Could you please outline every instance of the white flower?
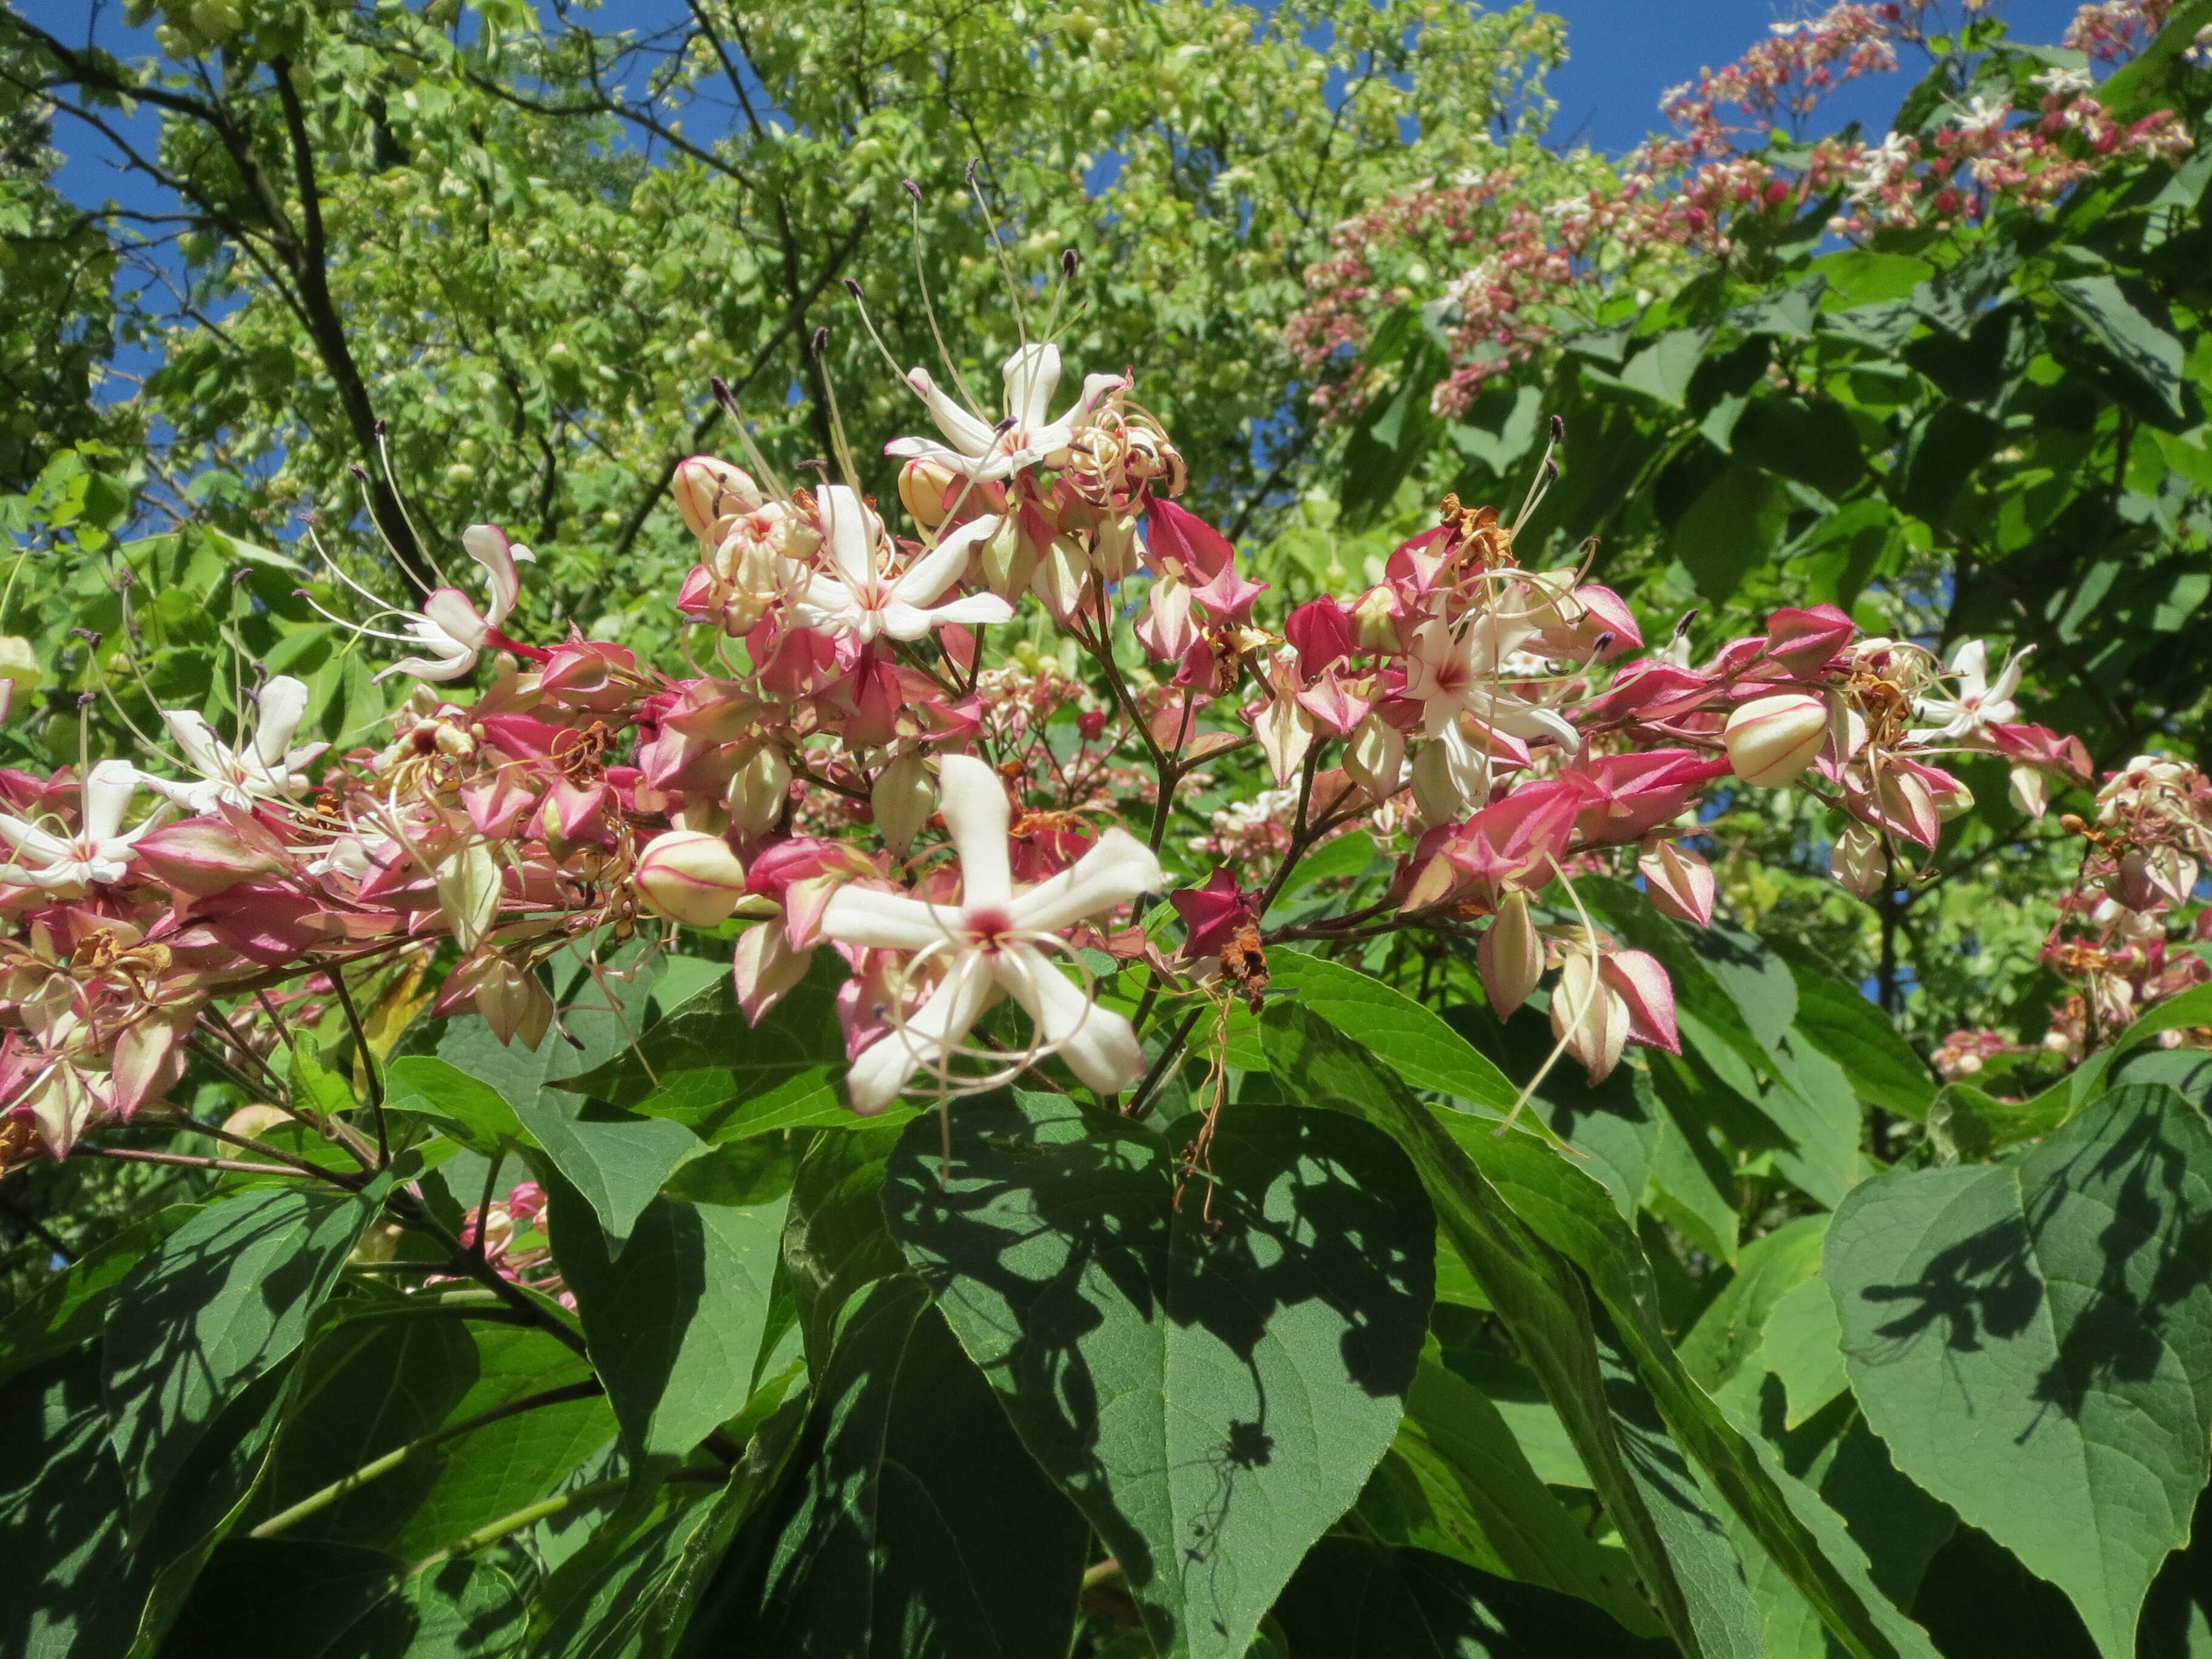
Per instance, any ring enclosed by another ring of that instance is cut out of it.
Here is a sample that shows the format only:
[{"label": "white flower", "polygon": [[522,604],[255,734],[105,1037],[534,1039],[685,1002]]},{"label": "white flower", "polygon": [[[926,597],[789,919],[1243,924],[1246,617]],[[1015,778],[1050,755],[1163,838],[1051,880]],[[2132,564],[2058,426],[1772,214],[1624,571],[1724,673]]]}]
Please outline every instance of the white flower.
[{"label": "white flower", "polygon": [[1948,678],[1956,682],[1955,696],[1923,695],[1915,706],[1917,717],[1932,724],[1914,730],[1908,735],[1915,743],[1972,742],[1981,738],[1987,726],[2014,722],[2019,712],[2014,699],[2032,645],[2014,653],[1994,679],[1989,678],[1987,645],[1978,639],[1961,642],[1952,657]]},{"label": "white flower", "polygon": [[1144,1073],[1144,1053],[1127,1018],[1093,1004],[1036,942],[1164,884],[1155,854],[1123,830],[1111,828],[1073,867],[1018,894],[1012,884],[1007,840],[1010,811],[1005,788],[989,764],[973,757],[949,756],[940,764],[941,810],[960,858],[963,898],[958,905],[938,904],[853,885],[840,888],[823,912],[823,934],[847,945],[921,953],[944,964],[944,975],[921,1007],[854,1060],[848,1079],[854,1109],[878,1113],[895,1101],[919,1069],[941,1070],[981,1017],[1001,995],[1010,995],[1028,1012],[1036,1027],[1030,1060],[1058,1052],[1084,1084],[1103,1093],[1129,1087]]},{"label": "white flower", "polygon": [[933,604],[964,570],[972,548],[989,520],[955,530],[901,574],[891,574],[879,520],[848,487],[832,484],[818,490],[817,500],[830,560],[829,568],[811,576],[793,606],[795,618],[803,625],[829,633],[852,635],[865,644],[881,635],[900,641],[919,640],[941,623],[990,624],[1009,620],[1014,613],[1006,600],[989,592],[963,597],[940,606]]},{"label": "white flower", "polygon": [[[403,673],[422,681],[447,682],[471,672],[487,644],[507,644],[499,629],[519,598],[518,562],[534,562],[534,554],[525,545],[512,543],[497,526],[481,524],[470,526],[462,535],[463,547],[488,575],[490,605],[483,611],[468,595],[453,587],[438,587],[426,597],[419,613],[380,608],[376,615],[398,617],[407,631],[398,634],[380,630],[323,611],[331,620],[362,635],[419,648],[428,654],[406,657],[375,675],[378,681]],[[377,597],[331,564],[332,571],[359,593],[381,606]]]},{"label": "white flower", "polygon": [[298,796],[313,782],[302,769],[329,747],[321,742],[295,746],[292,743],[307,710],[307,687],[296,678],[279,675],[257,692],[252,741],[235,750],[222,743],[204,715],[188,711],[162,711],[162,719],[198,781],[184,782],[139,773],[139,781],[189,813],[211,813],[223,803],[249,809],[255,801]]},{"label": "white flower", "polygon": [[2094,84],[2094,76],[2085,69],[2055,67],[2030,76],[2030,84],[2047,93],[2067,97],[2092,90]]},{"label": "white flower", "polygon": [[1059,349],[1047,343],[1021,346],[1002,366],[1006,417],[997,428],[963,408],[937,385],[926,369],[909,370],[907,382],[923,398],[946,443],[916,438],[901,438],[886,446],[885,453],[900,458],[924,457],[938,460],[951,471],[979,483],[1005,477],[1066,450],[1079,424],[1100,398],[1123,383],[1121,376],[1103,374],[1088,376],[1078,403],[1056,421],[1049,417],[1049,404],[1062,374]]},{"label": "white flower", "polygon": [[1533,622],[1492,611],[1481,616],[1457,634],[1441,620],[1425,621],[1414,633],[1407,661],[1406,694],[1425,704],[1424,735],[1435,738],[1455,727],[1459,715],[1468,714],[1485,727],[1523,739],[1548,736],[1571,752],[1580,744],[1579,734],[1559,714],[1498,686],[1505,661],[1538,631]]},{"label": "white flower", "polygon": [[59,896],[81,896],[88,887],[123,881],[135,854],[135,842],[167,817],[165,806],[125,834],[121,822],[140,781],[137,770],[126,761],[106,760],[92,766],[82,785],[80,829],[70,838],[9,814],[0,813],[0,835],[14,848],[18,859],[35,860],[35,864],[11,863],[0,868],[0,879],[52,890]]}]

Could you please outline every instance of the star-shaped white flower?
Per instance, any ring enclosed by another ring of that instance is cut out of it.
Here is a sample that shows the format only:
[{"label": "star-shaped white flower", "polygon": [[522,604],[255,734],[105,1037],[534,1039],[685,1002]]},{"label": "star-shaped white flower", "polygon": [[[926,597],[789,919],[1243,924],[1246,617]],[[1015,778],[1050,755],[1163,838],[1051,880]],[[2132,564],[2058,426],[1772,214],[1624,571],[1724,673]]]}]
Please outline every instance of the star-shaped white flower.
[{"label": "star-shaped white flower", "polygon": [[208,720],[198,712],[164,710],[161,717],[197,779],[190,781],[166,779],[141,772],[139,781],[189,813],[209,814],[225,803],[248,809],[257,801],[297,797],[313,781],[302,769],[328,748],[327,743],[292,744],[307,710],[307,687],[296,678],[281,675],[270,680],[256,695],[252,739],[234,750],[222,743]]},{"label": "star-shaped white flower", "polygon": [[880,520],[850,488],[824,485],[816,495],[830,565],[809,578],[793,605],[793,615],[801,624],[824,633],[853,636],[865,644],[880,635],[900,641],[918,641],[942,624],[985,625],[1006,622],[1014,615],[1011,604],[994,593],[979,593],[935,604],[965,569],[972,549],[987,526],[973,524],[954,531],[902,572],[892,572]]},{"label": "star-shaped white flower", "polygon": [[923,398],[946,442],[903,437],[886,446],[885,453],[895,457],[933,459],[954,472],[979,482],[1004,478],[1066,449],[1079,426],[1099,400],[1123,383],[1123,376],[1101,373],[1088,376],[1078,403],[1055,421],[1048,409],[1063,373],[1058,348],[1036,343],[1019,348],[1002,366],[1006,416],[996,428],[962,406],[937,385],[927,370],[917,368],[908,373],[908,384]]},{"label": "star-shaped white flower", "polygon": [[944,976],[921,1006],[854,1060],[847,1080],[854,1109],[869,1115],[888,1108],[921,1069],[941,1070],[984,1012],[1002,995],[1011,995],[1030,1015],[1036,1028],[1032,1059],[1058,1053],[1083,1083],[1103,1094],[1128,1088],[1144,1074],[1144,1053],[1127,1018],[1095,1005],[1036,942],[1165,884],[1153,853],[1123,830],[1111,828],[1072,868],[1017,894],[1010,873],[1008,799],[993,768],[975,757],[949,756],[940,764],[941,810],[960,859],[963,899],[950,906],[848,884],[833,896],[823,915],[823,934],[850,946],[923,953],[944,963]]},{"label": "star-shaped white flower", "polygon": [[135,842],[166,818],[166,805],[127,833],[121,830],[122,820],[140,781],[137,769],[122,760],[106,760],[92,766],[82,785],[80,828],[70,837],[9,814],[0,813],[0,834],[15,850],[15,860],[0,867],[0,880],[46,889],[59,896],[81,896],[90,886],[122,882],[135,855]]},{"label": "star-shaped white flower", "polygon": [[377,617],[397,617],[405,631],[394,634],[324,611],[325,617],[358,634],[415,647],[426,654],[407,656],[375,675],[376,681],[402,674],[425,682],[450,682],[471,672],[486,646],[513,647],[499,630],[520,597],[519,562],[534,562],[534,554],[526,545],[512,543],[499,526],[482,523],[469,527],[461,537],[464,550],[487,573],[489,608],[480,611],[473,599],[456,587],[440,587],[426,596],[420,612],[392,610],[332,563],[331,569],[347,585],[380,607]]},{"label": "star-shaped white flower", "polygon": [[1461,714],[1468,715],[1483,726],[1523,740],[1547,736],[1571,752],[1581,742],[1576,729],[1554,710],[1529,701],[1500,684],[1507,659],[1539,630],[1533,622],[1491,611],[1480,615],[1455,633],[1443,620],[1429,619],[1414,630],[1407,661],[1405,694],[1424,703],[1424,735],[1435,738],[1455,727]]},{"label": "star-shaped white flower", "polygon": [[1988,649],[1984,641],[1971,640],[1960,643],[1952,657],[1948,678],[1956,684],[1956,696],[1923,695],[1916,704],[1916,714],[1930,725],[1911,731],[1910,740],[1917,743],[1972,743],[1981,739],[1988,725],[2015,722],[2019,711],[2014,697],[2021,682],[2026,659],[2034,648],[2031,645],[2015,653],[1992,680],[1988,672]]}]

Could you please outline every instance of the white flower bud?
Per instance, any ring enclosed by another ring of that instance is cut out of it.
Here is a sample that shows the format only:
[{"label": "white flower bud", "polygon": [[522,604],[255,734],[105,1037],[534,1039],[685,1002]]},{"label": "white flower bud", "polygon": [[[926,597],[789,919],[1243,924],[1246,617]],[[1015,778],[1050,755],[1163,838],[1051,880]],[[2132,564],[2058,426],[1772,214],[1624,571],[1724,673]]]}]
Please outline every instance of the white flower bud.
[{"label": "white flower bud", "polygon": [[744,760],[733,773],[726,794],[732,825],[741,836],[764,834],[779,821],[788,799],[792,773],[780,750],[764,744]]},{"label": "white flower bud", "polygon": [[1818,755],[1829,734],[1829,713],[1822,699],[1808,694],[1792,693],[1756,699],[1738,708],[1728,720],[1723,738],[1731,767],[1740,780],[1757,787],[1777,787],[1792,784]]},{"label": "white flower bud", "polygon": [[879,774],[871,791],[871,804],[877,829],[888,848],[902,856],[937,807],[937,792],[922,755],[911,750],[893,760]]},{"label": "white flower bud", "polygon": [[1530,916],[1526,894],[1517,890],[1506,896],[1490,927],[1483,934],[1477,946],[1478,969],[1486,994],[1500,1019],[1509,1018],[1521,1006],[1540,977],[1543,968],[1543,945]]},{"label": "white flower bud", "polygon": [[1467,801],[1454,775],[1447,746],[1438,740],[1423,744],[1412,766],[1412,787],[1416,807],[1423,821],[1431,826],[1454,822],[1465,814]]},{"label": "white flower bud", "polygon": [[1830,863],[1832,875],[1844,889],[1861,899],[1869,899],[1881,890],[1887,878],[1887,862],[1880,837],[1866,825],[1853,823],[1838,836],[1832,849]]},{"label": "white flower bud", "polygon": [[654,838],[639,857],[633,879],[640,896],[652,911],[667,919],[694,927],[712,928],[730,917],[746,894],[744,867],[722,839],[696,831],[671,830]]},{"label": "white flower bud", "polygon": [[1345,769],[1377,801],[1388,799],[1399,788],[1403,770],[1405,738],[1395,727],[1370,712],[1353,732],[1343,757]]},{"label": "white flower bud", "polygon": [[757,510],[764,500],[757,484],[742,469],[713,457],[694,456],[680,463],[672,481],[672,492],[685,524],[694,535],[711,544],[718,540],[729,518]]},{"label": "white flower bud", "polygon": [[915,458],[905,462],[897,477],[900,497],[914,521],[924,530],[933,530],[945,520],[952,501],[965,482],[940,462],[928,458]]}]

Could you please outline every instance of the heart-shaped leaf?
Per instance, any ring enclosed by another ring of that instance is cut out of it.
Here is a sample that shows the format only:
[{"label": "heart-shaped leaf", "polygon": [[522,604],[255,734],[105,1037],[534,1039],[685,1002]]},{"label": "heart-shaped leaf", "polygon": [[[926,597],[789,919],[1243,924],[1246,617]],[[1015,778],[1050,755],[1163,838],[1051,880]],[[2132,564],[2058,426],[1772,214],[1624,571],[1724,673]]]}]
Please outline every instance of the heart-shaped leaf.
[{"label": "heart-shaped leaf", "polygon": [[1163,1659],[1241,1659],[1269,1607],[1316,1539],[1351,1505],[1393,1437],[1416,1368],[1432,1291],[1434,1219],[1417,1176],[1397,1147],[1372,1127],[1334,1115],[1249,1107],[1223,1119],[1201,1172],[1179,1185],[1176,1151],[1162,1134],[1056,1095],[971,1101],[953,1114],[951,1165],[941,1165],[937,1123],[917,1120],[891,1159],[884,1196],[892,1230],[1004,1403],[1027,1448],[1087,1516],[1120,1564]]}]

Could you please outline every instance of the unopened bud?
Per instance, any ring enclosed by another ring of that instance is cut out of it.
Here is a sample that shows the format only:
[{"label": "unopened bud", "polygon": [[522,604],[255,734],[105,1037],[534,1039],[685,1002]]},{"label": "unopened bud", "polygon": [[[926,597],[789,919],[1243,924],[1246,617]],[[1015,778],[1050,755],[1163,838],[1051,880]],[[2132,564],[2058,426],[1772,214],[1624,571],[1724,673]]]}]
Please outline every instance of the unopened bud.
[{"label": "unopened bud", "polygon": [[1012,514],[1001,519],[998,528],[983,544],[981,556],[982,579],[988,590],[1012,603],[1018,600],[1030,587],[1037,566],[1037,556],[1021,534]]},{"label": "unopened bud", "polygon": [[685,524],[694,535],[709,542],[717,538],[724,520],[757,510],[763,499],[755,481],[742,469],[711,456],[693,456],[678,464],[672,489]]},{"label": "unopened bud", "polygon": [[1520,1008],[1540,979],[1543,968],[1542,944],[1530,916],[1526,894],[1517,890],[1507,896],[1490,928],[1484,933],[1477,946],[1478,969],[1486,994],[1499,1018],[1507,1020]]},{"label": "unopened bud", "polygon": [[1705,859],[1668,841],[1644,853],[1638,860],[1638,872],[1644,876],[1653,906],[1663,915],[1703,927],[1710,925],[1716,896],[1716,883],[1713,872]]},{"label": "unopened bud", "polygon": [[1832,877],[1846,890],[1860,899],[1870,899],[1881,890],[1887,878],[1887,862],[1880,837],[1866,825],[1851,824],[1838,838],[1832,851],[1830,867]]},{"label": "unopened bud", "polygon": [[953,494],[963,481],[940,461],[925,457],[907,460],[897,477],[900,497],[915,522],[923,529],[934,529],[946,519]]},{"label": "unopened bud", "polygon": [[2010,770],[2008,791],[2010,800],[2016,810],[2033,819],[2039,820],[2046,815],[2049,803],[2049,780],[2035,767],[2016,764]]},{"label": "unopened bud", "polygon": [[1366,652],[1395,651],[1400,647],[1396,622],[1397,601],[1389,588],[1378,586],[1367,591],[1352,608],[1352,635],[1358,649]]},{"label": "unopened bud", "polygon": [[878,832],[894,853],[902,855],[937,808],[937,792],[922,755],[910,750],[891,762],[879,774],[871,791],[871,804]]},{"label": "unopened bud", "polygon": [[1568,954],[1551,999],[1550,1020],[1554,1035],[1584,1066],[1592,1085],[1603,1080],[1618,1065],[1629,1037],[1630,1013],[1626,1000],[1601,981],[1594,952],[1577,946]]},{"label": "unopened bud", "polygon": [[741,836],[757,836],[766,832],[778,823],[788,800],[792,773],[780,750],[766,744],[756,750],[732,773],[726,797],[732,828]]},{"label": "unopened bud", "polygon": [[1452,772],[1449,752],[1443,742],[1431,742],[1423,744],[1412,766],[1412,785],[1415,805],[1424,823],[1433,825],[1452,823],[1464,815],[1468,801]]},{"label": "unopened bud", "polygon": [[1757,699],[1739,708],[1729,719],[1723,736],[1731,766],[1738,778],[1755,787],[1777,787],[1790,785],[1815,759],[1829,734],[1829,714],[1822,699],[1808,694],[1791,693]]},{"label": "unopened bud", "polygon": [[550,1028],[555,1010],[551,997],[534,974],[501,957],[489,958],[477,977],[476,1009],[501,1042],[509,1045],[520,1039],[526,1048],[536,1050]]},{"label": "unopened bud", "polygon": [[633,879],[638,893],[649,908],[665,918],[696,928],[714,927],[730,917],[746,892],[744,867],[722,839],[697,831],[669,830],[654,838],[638,859]]},{"label": "unopened bud", "polygon": [[1386,800],[1398,790],[1402,777],[1405,740],[1402,733],[1371,711],[1353,732],[1343,757],[1344,769],[1377,801]]}]

